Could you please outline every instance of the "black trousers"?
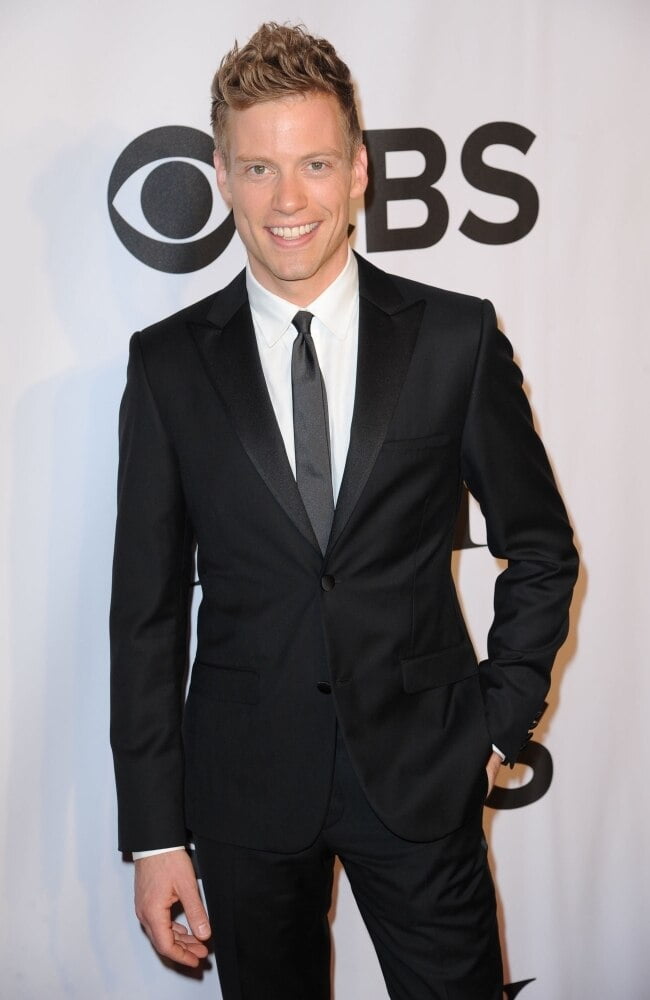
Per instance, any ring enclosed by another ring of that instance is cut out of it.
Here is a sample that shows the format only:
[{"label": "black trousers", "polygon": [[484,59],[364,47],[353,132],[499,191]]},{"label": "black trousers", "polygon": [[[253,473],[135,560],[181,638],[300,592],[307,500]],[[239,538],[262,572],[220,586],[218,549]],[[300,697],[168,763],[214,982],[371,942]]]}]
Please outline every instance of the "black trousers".
[{"label": "black trousers", "polygon": [[368,806],[339,735],[330,805],[321,834],[310,847],[293,855],[262,852],[221,844],[199,836],[195,838],[197,857],[213,931],[213,942],[224,1000],[330,1000],[330,935],[327,915],[330,905],[335,854],[339,857],[376,950],[391,1000],[502,1000],[502,973],[494,891],[479,814],[445,838],[428,844],[405,841],[389,831]]}]

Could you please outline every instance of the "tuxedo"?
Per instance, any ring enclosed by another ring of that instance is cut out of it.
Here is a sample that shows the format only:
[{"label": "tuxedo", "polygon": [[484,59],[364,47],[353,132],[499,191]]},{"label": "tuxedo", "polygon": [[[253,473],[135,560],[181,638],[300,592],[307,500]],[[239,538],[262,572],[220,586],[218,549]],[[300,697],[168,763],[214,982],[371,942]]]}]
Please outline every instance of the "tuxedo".
[{"label": "tuxedo", "polygon": [[[489,303],[392,276],[359,259],[359,337],[356,389],[348,455],[326,552],[320,550],[287,458],[260,365],[243,273],[223,290],[132,337],[127,382],[120,413],[120,460],[111,624],[112,652],[112,738],[118,791],[120,847],[140,851],[185,843],[186,829],[224,844],[275,852],[297,852],[315,842],[330,800],[337,727],[365,798],[387,829],[408,841],[433,841],[449,834],[478,811],[487,791],[485,764],[495,743],[513,763],[542,710],[554,656],[565,637],[577,561],[567,517],[522,389],[521,376]],[[464,483],[482,505],[491,553],[509,563],[497,580],[487,659],[477,664],[452,581],[450,564],[454,526]],[[184,697],[194,545],[202,596],[197,625],[197,649],[186,703]]]}]

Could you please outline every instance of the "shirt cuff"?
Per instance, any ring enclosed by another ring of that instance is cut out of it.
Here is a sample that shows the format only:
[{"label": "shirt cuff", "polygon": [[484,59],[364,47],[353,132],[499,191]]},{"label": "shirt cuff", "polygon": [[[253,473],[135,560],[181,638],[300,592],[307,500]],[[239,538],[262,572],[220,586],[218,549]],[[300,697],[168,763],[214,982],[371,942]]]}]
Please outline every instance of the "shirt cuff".
[{"label": "shirt cuff", "polygon": [[[500,757],[502,762],[505,761],[505,756],[506,756],[496,745],[492,744],[492,750]],[[134,856],[135,858],[135,853]]]},{"label": "shirt cuff", "polygon": [[134,860],[135,860],[160,854],[178,851],[185,850],[185,845],[176,846],[158,849],[131,852]]}]

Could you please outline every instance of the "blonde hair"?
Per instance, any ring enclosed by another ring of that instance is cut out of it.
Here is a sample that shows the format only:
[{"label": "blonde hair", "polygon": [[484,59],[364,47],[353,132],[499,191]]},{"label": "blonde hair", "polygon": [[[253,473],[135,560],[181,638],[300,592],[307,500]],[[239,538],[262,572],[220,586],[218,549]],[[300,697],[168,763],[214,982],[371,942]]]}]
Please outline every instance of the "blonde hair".
[{"label": "blonde hair", "polygon": [[229,109],[242,110],[258,103],[311,92],[330,94],[337,99],[351,160],[361,144],[362,140],[350,71],[327,40],[310,35],[302,25],[292,26],[269,22],[262,25],[241,49],[237,43],[223,58],[212,82],[211,121],[216,148],[227,163],[228,153],[227,125]]}]

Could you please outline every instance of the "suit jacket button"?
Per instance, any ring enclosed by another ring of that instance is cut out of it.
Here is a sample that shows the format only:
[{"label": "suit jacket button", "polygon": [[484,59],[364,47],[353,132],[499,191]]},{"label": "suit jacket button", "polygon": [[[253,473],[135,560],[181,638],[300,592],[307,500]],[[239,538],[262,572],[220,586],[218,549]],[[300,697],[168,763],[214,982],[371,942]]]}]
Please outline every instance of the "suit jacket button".
[{"label": "suit jacket button", "polygon": [[319,681],[316,685],[319,692],[323,694],[331,694],[331,687],[329,683],[324,681]]},{"label": "suit jacket button", "polygon": [[335,579],[332,575],[326,574],[321,579],[321,586],[324,591],[328,592],[333,590],[335,586]]}]

